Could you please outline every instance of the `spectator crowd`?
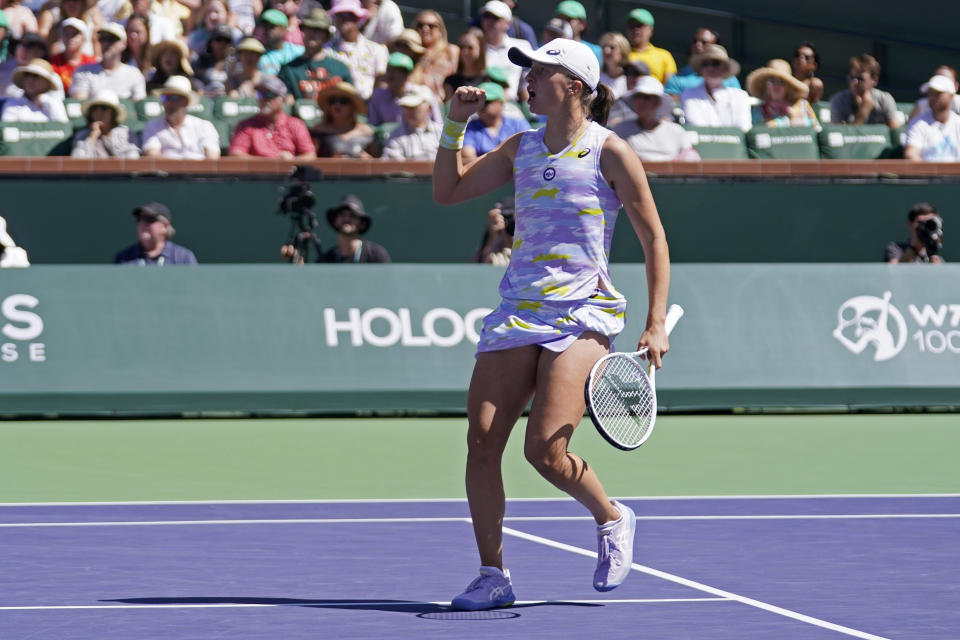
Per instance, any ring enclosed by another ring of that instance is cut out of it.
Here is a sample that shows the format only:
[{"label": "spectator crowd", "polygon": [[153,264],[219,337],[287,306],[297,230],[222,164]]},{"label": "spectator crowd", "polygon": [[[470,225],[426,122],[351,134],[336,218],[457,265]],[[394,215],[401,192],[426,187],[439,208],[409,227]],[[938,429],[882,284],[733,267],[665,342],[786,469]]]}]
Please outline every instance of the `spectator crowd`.
[{"label": "spectator crowd", "polygon": [[[220,154],[297,159],[337,157],[433,160],[441,134],[445,106],[458,86],[483,86],[488,103],[468,126],[463,158],[471,162],[517,132],[542,124],[527,108],[524,70],[507,59],[510,48],[534,49],[557,37],[583,41],[598,57],[602,80],[618,99],[607,122],[645,161],[699,160],[689,128],[720,127],[749,131],[755,127],[803,127],[819,132],[824,124],[904,126],[903,154],[908,160],[960,161],[960,101],[956,71],[947,65],[934,69],[907,119],[891,94],[878,88],[880,65],[867,53],[849,58],[846,88],[828,97],[818,73],[822,60],[813,42],[799,42],[789,59],[774,59],[747,74],[740,85],[741,67],[709,26],[694,30],[681,67],[670,51],[655,44],[656,17],[645,7],[629,10],[621,31],[603,33],[595,43],[586,40],[590,16],[578,0],[560,0],[548,22],[537,29],[522,19],[515,0],[488,0],[464,32],[453,36],[438,11],[424,9],[407,21],[394,0],[211,0],[49,0],[43,3],[8,2],[0,12],[0,121],[12,123],[72,123],[72,155],[86,158],[156,156],[179,159],[217,158]],[[218,127],[215,105],[229,99],[245,116]]]}]

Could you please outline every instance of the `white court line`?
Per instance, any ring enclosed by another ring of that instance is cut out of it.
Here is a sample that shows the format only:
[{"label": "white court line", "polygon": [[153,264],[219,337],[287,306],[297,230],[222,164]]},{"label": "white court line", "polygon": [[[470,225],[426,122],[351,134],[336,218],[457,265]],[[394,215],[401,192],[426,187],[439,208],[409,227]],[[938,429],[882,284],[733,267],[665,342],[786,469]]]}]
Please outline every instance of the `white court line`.
[{"label": "white court line", "polygon": [[[422,606],[427,605],[450,606],[450,601],[350,601],[331,601],[309,601],[285,603],[213,603],[193,604],[189,603],[151,604],[85,605],[42,605],[20,606],[0,606],[0,611],[92,610],[117,609],[185,609],[230,608],[297,607],[319,607],[323,608],[389,606]],[[539,600],[517,601],[513,605],[547,605],[592,604],[602,605],[619,604],[645,604],[707,602],[730,602],[732,599],[721,597],[706,597],[702,598],[667,598],[621,599],[571,600]]]},{"label": "white court line", "polygon": [[[737,594],[639,564],[633,562],[632,569],[640,572],[717,596],[731,600],[816,626],[828,629],[866,640],[891,640],[886,638],[833,623]],[[553,540],[515,530],[504,526],[503,533],[522,539],[554,548],[567,551],[595,559],[598,553]]]},{"label": "white court line", "polygon": [[[297,518],[275,519],[228,519],[182,520],[119,521],[57,522],[28,522],[0,523],[0,528],[69,527],[174,526],[217,525],[321,524],[384,524],[472,522],[470,518],[458,517],[391,517],[387,518]],[[922,514],[809,514],[759,515],[693,515],[671,516],[636,516],[638,521],[697,521],[758,520],[850,520],[873,519],[959,519],[960,514]],[[593,520],[592,516],[511,516],[503,519],[512,522],[565,521],[580,521]]]},{"label": "white court line", "polygon": [[[369,498],[367,499],[342,499],[242,500],[181,500],[159,501],[95,501],[59,502],[0,502],[0,507],[55,507],[78,506],[146,506],[213,505],[328,504],[433,503],[466,503],[466,498],[443,498],[421,499],[416,498],[386,499]],[[886,494],[804,494],[772,495],[758,494],[736,495],[634,496],[622,496],[617,499],[635,501],[712,500],[831,499],[948,498],[959,498],[960,493],[923,493],[903,494],[890,493]],[[574,502],[572,497],[545,497],[543,498],[508,498],[506,502]]]}]

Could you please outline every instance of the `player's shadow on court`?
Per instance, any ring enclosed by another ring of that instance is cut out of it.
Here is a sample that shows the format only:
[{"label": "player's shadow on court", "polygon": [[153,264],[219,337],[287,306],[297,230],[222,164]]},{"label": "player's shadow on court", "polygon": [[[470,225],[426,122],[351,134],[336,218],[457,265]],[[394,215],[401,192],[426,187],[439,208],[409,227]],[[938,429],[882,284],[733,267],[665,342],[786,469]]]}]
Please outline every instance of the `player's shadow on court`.
[{"label": "player's shadow on court", "polygon": [[521,616],[514,610],[532,607],[553,606],[592,607],[604,606],[597,603],[550,601],[518,604],[504,609],[475,612],[455,611],[448,606],[425,602],[396,600],[348,599],[331,600],[327,599],[314,600],[286,598],[226,597],[146,597],[103,600],[103,602],[121,603],[133,605],[185,606],[208,605],[290,606],[363,611],[367,610],[413,614],[419,617],[434,619],[461,619],[517,618]]}]

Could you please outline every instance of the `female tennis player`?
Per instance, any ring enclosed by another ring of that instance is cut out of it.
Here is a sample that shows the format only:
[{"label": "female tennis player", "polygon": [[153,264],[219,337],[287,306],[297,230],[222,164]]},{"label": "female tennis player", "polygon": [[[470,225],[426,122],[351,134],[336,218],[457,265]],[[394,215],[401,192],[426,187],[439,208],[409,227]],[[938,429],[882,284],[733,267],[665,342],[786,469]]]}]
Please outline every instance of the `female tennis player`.
[{"label": "female tennis player", "polygon": [[515,181],[516,227],[511,260],[500,285],[501,305],[484,320],[468,397],[468,446],[466,488],[481,563],[480,574],[452,603],[453,608],[475,610],[506,606],[515,600],[509,573],[502,564],[502,523],[506,506],[500,461],[511,430],[532,397],[524,447],[526,459],[550,482],[587,507],[598,525],[599,555],[593,585],[598,591],[612,590],[625,579],[631,569],[635,516],[631,509],[608,498],[593,468],[567,448],[585,409],[583,388],[591,366],[610,349],[613,338],[623,329],[626,301],[614,287],[608,269],[608,253],[618,209],[624,207],[646,255],[649,312],[638,347],[645,347],[657,368],[669,347],[664,322],[670,274],[666,237],[639,158],[624,141],[602,126],[613,100],[610,89],[599,83],[599,64],[593,52],[583,43],[557,38],[533,52],[510,49],[511,62],[530,68],[527,78],[530,111],[547,116],[544,128],[514,135],[464,169],[460,153],[466,121],[485,103],[483,91],[475,87],[459,87],[452,99],[433,173],[433,192],[436,202],[449,205],[474,198]]}]

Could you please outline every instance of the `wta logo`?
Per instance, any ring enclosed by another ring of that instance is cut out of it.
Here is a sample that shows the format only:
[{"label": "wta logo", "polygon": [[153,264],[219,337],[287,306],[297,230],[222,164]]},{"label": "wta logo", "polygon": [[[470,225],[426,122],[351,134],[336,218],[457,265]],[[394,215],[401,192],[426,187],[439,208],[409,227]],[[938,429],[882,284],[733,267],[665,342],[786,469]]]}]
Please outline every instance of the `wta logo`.
[{"label": "wta logo", "polygon": [[903,348],[907,339],[907,329],[905,319],[898,309],[890,303],[892,292],[886,291],[882,298],[871,296],[860,296],[852,298],[843,303],[838,312],[838,324],[832,335],[850,351],[858,355],[869,347],[873,347],[873,361],[886,361],[896,356]]}]

